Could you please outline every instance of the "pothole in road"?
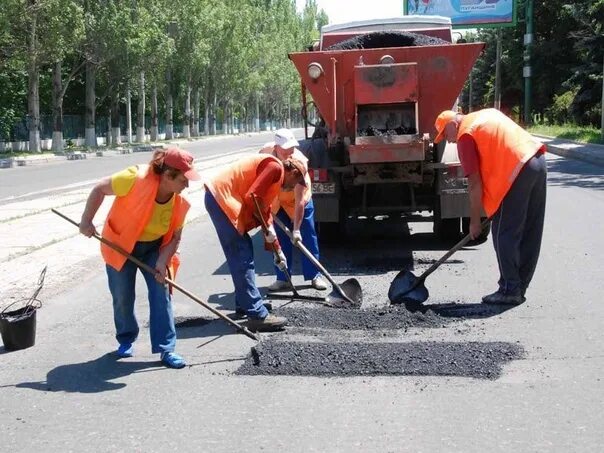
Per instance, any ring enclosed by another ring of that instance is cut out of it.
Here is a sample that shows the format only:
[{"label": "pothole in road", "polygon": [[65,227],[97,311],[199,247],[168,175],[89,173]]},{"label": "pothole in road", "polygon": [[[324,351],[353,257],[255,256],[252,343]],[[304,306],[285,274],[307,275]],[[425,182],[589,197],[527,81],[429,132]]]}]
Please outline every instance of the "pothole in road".
[{"label": "pothole in road", "polygon": [[237,375],[283,375],[328,377],[398,375],[421,376],[455,376],[485,379],[495,379],[500,376],[503,365],[523,357],[524,351],[520,345],[504,342],[420,342],[398,343],[328,343],[286,342],[271,339],[253,348],[251,354],[237,371]]}]

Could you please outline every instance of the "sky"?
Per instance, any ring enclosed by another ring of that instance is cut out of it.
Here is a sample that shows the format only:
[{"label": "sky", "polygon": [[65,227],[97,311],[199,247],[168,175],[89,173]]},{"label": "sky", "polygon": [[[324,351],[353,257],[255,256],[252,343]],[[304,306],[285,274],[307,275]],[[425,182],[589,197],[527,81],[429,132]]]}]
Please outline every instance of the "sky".
[{"label": "sky", "polygon": [[[399,17],[403,15],[403,0],[316,0],[319,9],[323,9],[328,15],[330,24],[334,24],[355,21],[380,18],[384,18]],[[296,0],[298,10],[302,10],[306,0]]]}]

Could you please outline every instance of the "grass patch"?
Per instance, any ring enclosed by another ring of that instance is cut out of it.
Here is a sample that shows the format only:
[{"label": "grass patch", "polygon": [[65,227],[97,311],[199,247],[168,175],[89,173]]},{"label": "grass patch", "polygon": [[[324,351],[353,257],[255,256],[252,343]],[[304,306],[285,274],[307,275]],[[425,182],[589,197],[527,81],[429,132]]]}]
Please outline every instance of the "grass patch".
[{"label": "grass patch", "polygon": [[571,140],[585,143],[604,144],[600,129],[593,127],[587,127],[568,124],[561,125],[533,125],[527,129],[531,133],[549,136],[557,138]]}]

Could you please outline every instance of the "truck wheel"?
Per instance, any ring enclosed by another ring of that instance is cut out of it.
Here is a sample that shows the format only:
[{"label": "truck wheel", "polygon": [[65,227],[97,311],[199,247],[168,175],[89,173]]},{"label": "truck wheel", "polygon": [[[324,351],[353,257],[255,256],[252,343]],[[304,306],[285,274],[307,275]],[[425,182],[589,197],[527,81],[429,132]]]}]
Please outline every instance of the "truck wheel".
[{"label": "truck wheel", "polygon": [[[483,230],[480,236],[475,240],[470,242],[474,244],[479,244],[484,242],[487,240],[490,233],[491,226],[490,222]],[[462,230],[464,235],[469,234],[469,228],[470,220],[467,216],[462,219]],[[487,218],[481,218],[481,221],[483,221]]]},{"label": "truck wheel", "polygon": [[437,202],[434,208],[433,229],[434,234],[441,240],[457,240],[460,235],[460,218],[441,218],[440,202]]},{"label": "truck wheel", "polygon": [[344,229],[340,222],[316,222],[315,226],[317,233],[318,238],[320,242],[327,243],[338,243],[344,241]]},{"label": "truck wheel", "polygon": [[459,238],[460,234],[460,218],[452,218],[448,219],[434,219],[433,230],[434,234],[440,239],[445,240],[455,240]]}]

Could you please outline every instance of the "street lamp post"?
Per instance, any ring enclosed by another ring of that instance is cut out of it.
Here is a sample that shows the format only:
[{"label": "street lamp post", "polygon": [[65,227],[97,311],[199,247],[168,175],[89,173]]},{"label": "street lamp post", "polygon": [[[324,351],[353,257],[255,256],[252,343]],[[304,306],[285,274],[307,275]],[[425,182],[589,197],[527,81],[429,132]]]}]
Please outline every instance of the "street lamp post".
[{"label": "street lamp post", "polygon": [[523,57],[524,61],[523,71],[524,83],[524,121],[525,125],[531,125],[531,79],[532,75],[531,60],[530,61],[531,53],[530,53],[533,40],[533,0],[527,0],[526,7],[526,32],[524,36],[524,44],[525,48]]}]

